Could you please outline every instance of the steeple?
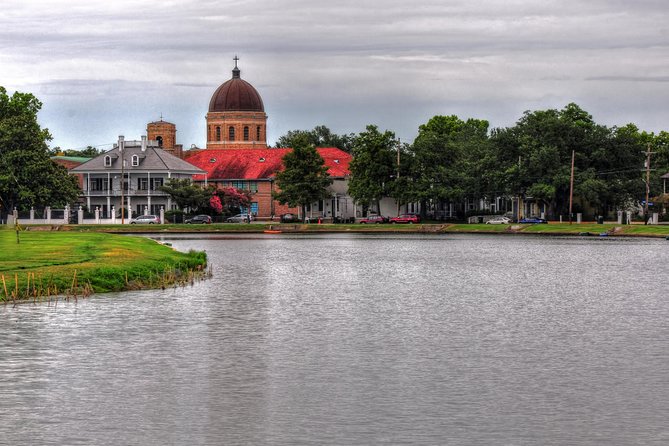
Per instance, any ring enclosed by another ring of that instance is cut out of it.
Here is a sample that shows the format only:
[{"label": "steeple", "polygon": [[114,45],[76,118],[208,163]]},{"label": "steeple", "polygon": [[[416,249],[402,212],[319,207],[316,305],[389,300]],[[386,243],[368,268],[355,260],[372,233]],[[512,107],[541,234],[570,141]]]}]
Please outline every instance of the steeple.
[{"label": "steeple", "polygon": [[233,70],[232,71],[232,75],[233,79],[239,79],[240,77],[240,70],[237,65],[237,63],[239,59],[237,55],[235,55],[235,56],[233,59],[235,63],[235,66]]}]

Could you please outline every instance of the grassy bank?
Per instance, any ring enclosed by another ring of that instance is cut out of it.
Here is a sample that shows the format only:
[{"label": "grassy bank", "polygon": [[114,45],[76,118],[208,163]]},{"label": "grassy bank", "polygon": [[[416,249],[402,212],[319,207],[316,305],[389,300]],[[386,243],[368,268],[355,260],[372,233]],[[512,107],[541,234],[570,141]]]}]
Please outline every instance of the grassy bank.
[{"label": "grassy bank", "polygon": [[206,265],[206,254],[201,252],[182,253],[149,239],[96,232],[78,232],[26,230],[20,232],[20,243],[16,243],[16,232],[10,229],[0,229],[0,300],[43,299],[55,295],[86,295],[91,293],[165,286],[177,282],[192,279],[193,271],[203,270]]}]

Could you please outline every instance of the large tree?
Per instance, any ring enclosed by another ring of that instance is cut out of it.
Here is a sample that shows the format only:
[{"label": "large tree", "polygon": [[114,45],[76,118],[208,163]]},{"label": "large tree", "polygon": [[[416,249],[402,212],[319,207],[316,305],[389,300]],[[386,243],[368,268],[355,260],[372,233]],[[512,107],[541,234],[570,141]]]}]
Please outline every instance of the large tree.
[{"label": "large tree", "polygon": [[468,196],[479,198],[486,195],[489,172],[482,167],[490,165],[488,141],[488,122],[484,120],[472,119],[463,120],[454,115],[449,116],[435,116],[419,127],[419,133],[411,147],[412,163],[412,173],[411,194],[413,201],[419,201],[425,205],[421,207],[424,213],[428,204],[443,201],[459,201]]},{"label": "large tree", "polygon": [[376,126],[368,125],[365,130],[355,137],[352,152],[353,158],[349,165],[351,175],[348,187],[349,195],[366,208],[373,204],[380,212],[380,201],[383,197],[393,195],[394,190],[393,183],[396,178],[397,170],[396,160],[397,144],[394,133],[387,131],[381,133]]},{"label": "large tree", "polygon": [[14,208],[26,210],[33,206],[63,206],[75,202],[79,193],[77,179],[69,174],[65,168],[51,161],[47,142],[52,139],[47,129],[41,129],[36,116],[43,105],[33,94],[16,92],[9,97],[5,88],[0,86],[0,198],[1,214],[6,214]]},{"label": "large tree", "polygon": [[283,157],[283,170],[277,173],[276,182],[279,190],[273,193],[274,198],[282,204],[287,204],[292,207],[301,207],[303,218],[306,214],[306,205],[319,200],[326,199],[329,195],[327,189],[332,182],[324,161],[308,138],[303,136],[294,140],[295,147]]},{"label": "large tree", "polygon": [[497,156],[498,169],[502,174],[502,181],[508,194],[543,200],[549,205],[549,214],[554,217],[568,215],[569,203],[571,160],[573,151],[575,156],[574,203],[587,204],[595,208],[597,213],[603,215],[609,206],[621,206],[636,194],[635,190],[641,185],[638,172],[642,164],[640,139],[636,128],[628,126],[613,130],[595,123],[592,116],[572,102],[559,111],[555,109],[526,112],[514,127],[494,131],[493,140]]}]

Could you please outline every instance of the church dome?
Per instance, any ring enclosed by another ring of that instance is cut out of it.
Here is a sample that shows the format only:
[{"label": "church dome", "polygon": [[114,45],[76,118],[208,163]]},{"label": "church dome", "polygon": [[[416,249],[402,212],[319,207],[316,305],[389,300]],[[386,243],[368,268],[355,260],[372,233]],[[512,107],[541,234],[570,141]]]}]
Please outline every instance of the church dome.
[{"label": "church dome", "polygon": [[224,83],[214,92],[209,105],[209,112],[247,111],[258,112],[264,112],[264,106],[261,97],[255,88],[249,83],[241,79],[239,69],[236,65],[235,60],[235,67],[232,71],[232,78]]}]

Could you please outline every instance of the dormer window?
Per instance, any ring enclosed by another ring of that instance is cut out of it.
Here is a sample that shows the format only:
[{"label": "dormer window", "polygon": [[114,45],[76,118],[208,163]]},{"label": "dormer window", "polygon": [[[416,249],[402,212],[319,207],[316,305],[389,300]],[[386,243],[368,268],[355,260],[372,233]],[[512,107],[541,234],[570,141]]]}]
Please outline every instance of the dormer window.
[{"label": "dormer window", "polygon": [[110,167],[112,165],[112,161],[111,156],[108,155],[104,157],[104,166],[106,167]]},{"label": "dormer window", "polygon": [[216,162],[216,158],[210,158],[209,162],[211,163],[215,163]]},{"label": "dormer window", "polygon": [[265,158],[264,157],[260,157],[262,158],[259,158],[259,162],[265,162]]},{"label": "dormer window", "polygon": [[340,160],[338,159],[334,159],[334,162],[335,164],[339,164]]},{"label": "dormer window", "polygon": [[134,155],[132,156],[132,160],[131,162],[132,166],[139,166],[139,157],[138,155]]}]

